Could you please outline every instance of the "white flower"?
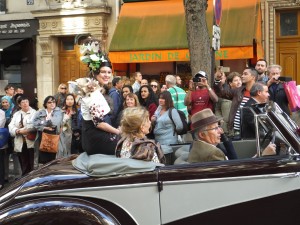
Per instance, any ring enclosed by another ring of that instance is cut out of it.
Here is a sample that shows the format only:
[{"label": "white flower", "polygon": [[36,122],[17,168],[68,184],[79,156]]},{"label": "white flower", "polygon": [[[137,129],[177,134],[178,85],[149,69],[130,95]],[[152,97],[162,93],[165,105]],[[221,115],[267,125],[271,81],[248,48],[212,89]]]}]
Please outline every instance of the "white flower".
[{"label": "white flower", "polygon": [[108,62],[107,58],[106,60],[105,57],[102,55],[100,59],[101,62]]},{"label": "white flower", "polygon": [[90,55],[90,59],[93,61],[97,62],[101,59],[95,54],[91,54],[93,55]]},{"label": "white flower", "polygon": [[89,56],[81,56],[80,59],[82,61],[86,60],[84,59],[89,59]]}]

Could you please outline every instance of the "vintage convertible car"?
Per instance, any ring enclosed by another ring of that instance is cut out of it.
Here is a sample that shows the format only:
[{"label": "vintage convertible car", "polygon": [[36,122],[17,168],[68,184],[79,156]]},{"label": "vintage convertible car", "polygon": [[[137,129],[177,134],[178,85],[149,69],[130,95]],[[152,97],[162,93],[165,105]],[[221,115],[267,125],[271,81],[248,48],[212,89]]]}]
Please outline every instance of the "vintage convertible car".
[{"label": "vintage convertible car", "polygon": [[[66,225],[123,224],[127,225],[136,224],[146,225],[165,224],[252,224],[300,224],[300,219],[298,215],[300,194],[300,163],[298,155],[300,149],[298,129],[296,125],[275,106],[268,108],[266,112],[259,112],[253,108],[257,125],[257,140],[251,140],[256,142],[258,149],[256,154],[260,155],[261,146],[271,141],[278,145],[278,154],[274,156],[252,158],[248,157],[236,160],[189,164],[181,160],[180,164],[164,166],[132,159],[118,159],[110,156],[98,155],[91,157],[84,154],[54,161],[18,180],[0,192],[0,225]],[[249,140],[244,140],[238,144],[243,147],[237,151],[239,155],[249,155],[255,154],[256,149],[248,150]],[[246,154],[242,151],[251,151]]]}]

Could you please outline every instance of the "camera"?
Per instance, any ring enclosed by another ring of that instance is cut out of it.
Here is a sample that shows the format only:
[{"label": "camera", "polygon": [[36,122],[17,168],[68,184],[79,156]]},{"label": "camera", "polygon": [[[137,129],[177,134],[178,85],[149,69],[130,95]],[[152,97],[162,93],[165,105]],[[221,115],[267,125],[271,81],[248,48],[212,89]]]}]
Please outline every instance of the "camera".
[{"label": "camera", "polygon": [[202,82],[202,79],[207,79],[207,76],[205,72],[204,71],[200,71],[192,78],[194,79],[192,79],[194,83],[201,82]]}]

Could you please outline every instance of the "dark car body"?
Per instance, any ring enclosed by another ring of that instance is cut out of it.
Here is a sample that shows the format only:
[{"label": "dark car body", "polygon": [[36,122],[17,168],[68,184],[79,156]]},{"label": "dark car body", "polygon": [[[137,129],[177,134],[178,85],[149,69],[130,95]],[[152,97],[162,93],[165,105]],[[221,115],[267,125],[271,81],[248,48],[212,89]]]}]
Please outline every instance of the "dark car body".
[{"label": "dark car body", "polygon": [[[75,157],[56,160],[33,172],[12,184],[0,193],[0,224],[7,225],[21,224],[28,225],[47,224],[51,225],[58,224],[124,224],[128,225],[133,224],[149,225],[162,224],[280,224],[298,224],[300,220],[298,216],[300,189],[300,163],[297,151],[299,151],[299,142],[297,134],[293,127],[285,124],[276,134],[281,142],[288,146],[288,154],[264,157],[202,163],[160,166],[148,171],[129,173],[121,173],[104,176],[90,176],[75,169],[72,163]],[[268,126],[272,123],[276,129],[286,122],[272,111],[258,118]]]}]

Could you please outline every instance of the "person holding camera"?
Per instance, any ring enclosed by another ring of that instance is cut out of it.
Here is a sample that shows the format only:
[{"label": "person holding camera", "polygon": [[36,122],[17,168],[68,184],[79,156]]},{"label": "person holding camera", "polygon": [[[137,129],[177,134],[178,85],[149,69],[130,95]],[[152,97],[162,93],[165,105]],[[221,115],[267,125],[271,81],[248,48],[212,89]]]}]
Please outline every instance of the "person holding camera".
[{"label": "person holding camera", "polygon": [[214,103],[218,102],[218,97],[215,93],[213,89],[209,86],[208,82],[207,75],[204,71],[199,71],[194,77],[190,86],[190,89],[186,95],[184,102],[185,106],[190,106],[191,111],[191,115],[193,115],[198,112],[204,109],[208,108],[212,110],[213,112],[213,109]]},{"label": "person holding camera", "polygon": [[282,68],[280,65],[273,64],[275,65],[270,65],[267,70],[269,79],[267,83],[268,89],[269,87],[270,100],[277,103],[280,107],[286,114],[290,116],[291,114],[288,104],[288,100],[283,86],[283,83],[280,79]]}]

